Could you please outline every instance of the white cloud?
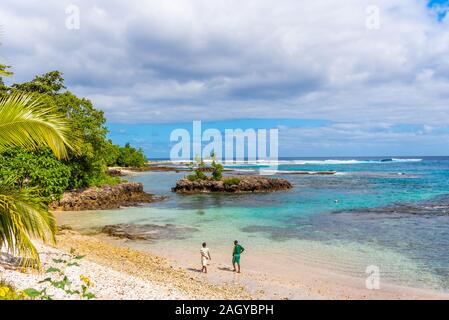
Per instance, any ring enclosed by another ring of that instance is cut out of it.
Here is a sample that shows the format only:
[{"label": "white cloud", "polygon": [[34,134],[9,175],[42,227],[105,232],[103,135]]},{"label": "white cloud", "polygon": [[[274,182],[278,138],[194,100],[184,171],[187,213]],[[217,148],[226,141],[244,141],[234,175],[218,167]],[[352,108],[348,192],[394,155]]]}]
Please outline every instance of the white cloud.
[{"label": "white cloud", "polygon": [[356,124],[352,123],[338,123],[325,127],[293,128],[286,128],[280,129],[279,141],[280,153],[289,156],[355,156],[359,155],[370,156],[397,156],[402,155],[417,156],[428,155],[439,156],[447,154],[447,146],[449,143],[449,132],[446,128],[439,132],[434,132],[434,128],[427,126],[421,128],[409,128],[409,130],[399,130],[393,126],[385,123],[373,123],[369,122]]},{"label": "white cloud", "polygon": [[[70,88],[92,99],[99,108],[103,108],[110,122],[160,122],[201,119],[258,118],[318,118],[336,121],[441,124],[449,117],[449,20],[438,22],[422,0],[375,0],[380,9],[380,30],[368,30],[365,25],[367,6],[374,2],[362,0],[332,1],[263,0],[243,1],[230,0],[202,1],[173,0],[169,1],[70,1],[30,0],[26,4],[11,0],[2,0],[0,7],[0,23],[3,27],[1,57],[14,66],[18,82],[28,80],[36,74],[55,69],[63,71]],[[73,3],[81,9],[81,30],[65,29],[65,7]]]}]

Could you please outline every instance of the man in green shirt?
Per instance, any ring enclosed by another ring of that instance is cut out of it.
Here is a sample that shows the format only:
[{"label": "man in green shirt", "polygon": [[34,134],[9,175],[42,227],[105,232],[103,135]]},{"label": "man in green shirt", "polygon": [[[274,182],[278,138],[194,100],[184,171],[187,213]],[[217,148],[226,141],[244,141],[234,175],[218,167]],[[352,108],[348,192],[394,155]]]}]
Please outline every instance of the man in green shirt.
[{"label": "man in green shirt", "polygon": [[240,273],[240,257],[241,253],[243,253],[245,249],[239,244],[237,240],[235,240],[234,243],[234,247],[232,255],[233,259],[232,263],[233,261],[234,273],[236,270],[236,263],[238,267],[238,271],[236,272]]}]

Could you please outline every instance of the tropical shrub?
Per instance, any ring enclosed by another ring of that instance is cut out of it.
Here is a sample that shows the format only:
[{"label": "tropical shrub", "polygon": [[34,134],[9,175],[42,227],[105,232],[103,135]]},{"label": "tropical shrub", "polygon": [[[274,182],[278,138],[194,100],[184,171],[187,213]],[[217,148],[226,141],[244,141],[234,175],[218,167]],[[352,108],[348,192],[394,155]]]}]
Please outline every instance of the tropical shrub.
[{"label": "tropical shrub", "polygon": [[187,175],[186,177],[189,181],[193,182],[198,180],[197,176],[194,174],[189,174],[191,175]]},{"label": "tropical shrub", "polygon": [[119,147],[118,152],[119,150],[118,156],[116,160],[116,164],[119,166],[126,167],[140,167],[144,166],[147,160],[144,154],[142,149],[137,149],[133,147],[128,143],[123,147]]},{"label": "tropical shrub", "polygon": [[193,162],[189,163],[188,166],[192,171],[193,169],[193,173],[187,176],[187,179],[191,181],[203,180],[207,179],[207,175],[205,173],[206,169],[206,165],[202,159],[198,156],[196,156]]},{"label": "tropical shrub", "polygon": [[70,177],[70,168],[62,162],[56,159],[50,149],[43,149],[35,152],[31,152],[16,148],[8,150],[0,155],[0,181],[11,181],[11,185],[15,188],[19,189],[26,188],[34,188],[36,195],[42,198],[45,203],[49,203],[60,198],[61,194],[68,188]]},{"label": "tropical shrub", "polygon": [[[69,128],[68,123],[64,116],[58,112],[54,106],[48,104],[37,96],[23,93],[11,93],[0,98],[0,154],[14,148],[21,148],[35,151],[47,146],[51,149],[56,158],[61,159],[67,158],[69,152],[78,150],[76,140]],[[43,204],[41,200],[26,188],[20,189],[13,188],[15,181],[0,179],[0,246],[5,243],[8,252],[21,256],[23,264],[39,265],[40,261],[38,253],[31,240],[33,238],[48,242],[54,242],[56,229],[54,217]],[[1,71],[0,76],[5,74]]]},{"label": "tropical shrub", "polygon": [[223,181],[224,185],[229,186],[233,185],[237,185],[239,184],[241,180],[238,178],[232,177],[234,178],[228,178]]},{"label": "tropical shrub", "polygon": [[120,154],[120,148],[122,148],[118,145],[113,144],[111,140],[108,140],[107,144],[106,145],[106,150],[104,159],[108,167],[117,166],[118,166],[117,161],[118,158]]},{"label": "tropical shrub", "polygon": [[105,125],[106,121],[103,111],[95,109],[91,101],[87,99],[78,97],[69,91],[63,91],[65,88],[63,76],[59,71],[54,71],[35,77],[32,81],[13,85],[9,89],[10,92],[21,92],[32,93],[38,96],[50,105],[56,108],[65,115],[69,123],[70,131],[77,135],[81,142],[78,152],[70,152],[66,165],[70,167],[71,174],[69,182],[69,188],[72,189],[97,185],[106,179],[107,166],[119,165],[122,166],[134,166],[139,167],[144,165],[146,160],[142,150],[133,148],[128,144],[124,147],[119,147],[106,138],[108,131]]},{"label": "tropical shrub", "polygon": [[21,294],[28,299],[39,300],[52,300],[53,296],[48,293],[50,288],[62,291],[66,295],[70,297],[78,297],[82,299],[88,299],[88,300],[96,298],[96,297],[90,290],[94,285],[92,281],[85,275],[80,275],[80,281],[75,281],[74,279],[70,279],[66,274],[66,270],[67,268],[80,266],[79,262],[85,257],[77,254],[72,247],[69,254],[65,254],[61,257],[55,258],[52,259],[53,265],[46,269],[45,272],[46,278],[45,278],[37,283],[46,285],[42,289],[28,288],[22,291]]},{"label": "tropical shrub", "polygon": [[[64,80],[60,72],[54,71],[36,77],[31,81],[7,87],[1,78],[12,75],[7,66],[0,64],[0,152],[1,157],[0,164],[0,246],[5,243],[9,253],[22,256],[24,263],[39,264],[39,255],[31,240],[35,238],[44,241],[54,242],[55,228],[54,217],[49,213],[45,203],[57,198],[65,188],[77,188],[100,184],[118,180],[107,176],[107,164],[114,160],[114,154],[110,152],[111,148],[117,150],[106,137],[108,131],[105,125],[105,118],[103,112],[94,108],[88,99],[80,98],[65,89]],[[142,164],[140,153],[129,147],[125,150],[123,163]]]},{"label": "tropical shrub", "polygon": [[117,176],[104,175],[96,179],[91,179],[90,182],[90,186],[97,187],[99,187],[107,185],[113,186],[127,181],[126,179],[122,179],[121,177]]},{"label": "tropical shrub", "polygon": [[223,167],[221,164],[217,164],[214,159],[211,164],[212,170],[212,178],[217,181],[221,180],[222,178]]}]

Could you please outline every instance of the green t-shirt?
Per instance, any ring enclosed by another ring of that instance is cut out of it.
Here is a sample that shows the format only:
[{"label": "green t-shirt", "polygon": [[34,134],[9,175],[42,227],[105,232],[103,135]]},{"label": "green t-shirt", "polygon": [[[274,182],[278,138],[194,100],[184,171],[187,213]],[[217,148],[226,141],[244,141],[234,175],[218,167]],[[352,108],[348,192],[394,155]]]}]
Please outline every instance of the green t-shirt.
[{"label": "green t-shirt", "polygon": [[238,244],[234,246],[234,249],[233,254],[241,254],[241,252],[245,249],[240,245]]}]

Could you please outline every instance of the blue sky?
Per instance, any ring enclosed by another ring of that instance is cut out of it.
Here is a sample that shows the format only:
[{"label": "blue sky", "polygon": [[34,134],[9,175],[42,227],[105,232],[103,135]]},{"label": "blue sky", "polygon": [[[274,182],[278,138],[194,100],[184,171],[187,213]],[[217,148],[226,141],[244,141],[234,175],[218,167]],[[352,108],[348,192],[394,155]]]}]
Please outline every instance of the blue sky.
[{"label": "blue sky", "polygon": [[[55,70],[63,71],[69,89],[92,100],[96,107],[105,111],[111,138],[118,143],[130,142],[143,148],[149,157],[167,157],[170,149],[169,134],[172,129],[182,127],[189,128],[193,120],[202,120],[205,127],[228,128],[278,128],[280,136],[280,156],[449,155],[449,34],[448,1],[396,0],[299,1],[295,0],[215,0],[129,1],[123,2],[75,0],[30,0],[23,4],[13,0],[2,0],[0,7],[1,36],[0,61],[13,66],[15,73],[14,82],[27,81],[37,74]],[[72,4],[79,9],[80,29],[66,28],[67,9]],[[377,6],[379,17],[378,28],[368,28],[373,5]]]},{"label": "blue sky", "polygon": [[449,4],[448,0],[430,0],[428,3],[428,7],[435,9],[437,9],[436,14],[438,20],[441,21],[444,19],[447,13],[448,9],[448,4]]},{"label": "blue sky", "polygon": [[[230,120],[202,122],[202,131],[213,127],[221,131],[224,137],[224,130],[230,128],[252,129],[275,128],[279,129],[279,154],[283,157],[323,157],[372,156],[403,156],[446,155],[446,151],[439,148],[446,143],[449,132],[449,126],[435,128],[414,124],[398,124],[389,126],[382,124],[333,123],[325,120],[275,119],[240,119],[238,120]],[[192,138],[192,123],[182,122],[178,123],[129,124],[121,123],[112,123],[108,125],[110,132],[109,136],[117,143],[122,144],[129,142],[142,148],[148,156],[155,158],[169,158],[169,151],[176,142],[170,142],[170,133],[177,128],[186,129]]]}]

